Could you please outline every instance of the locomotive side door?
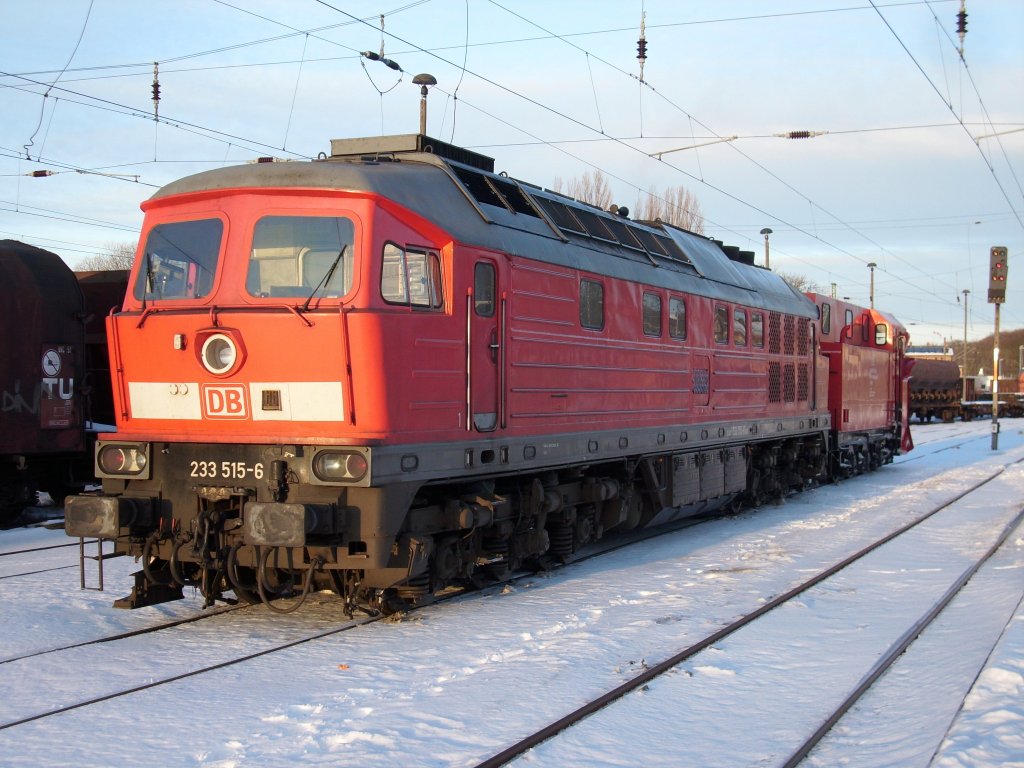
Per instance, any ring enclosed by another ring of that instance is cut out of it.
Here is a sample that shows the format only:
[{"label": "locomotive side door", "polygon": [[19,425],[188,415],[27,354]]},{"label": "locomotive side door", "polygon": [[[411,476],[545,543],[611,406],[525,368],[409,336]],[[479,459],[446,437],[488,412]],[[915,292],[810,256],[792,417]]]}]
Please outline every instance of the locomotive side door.
[{"label": "locomotive side door", "polygon": [[499,424],[501,372],[504,366],[503,321],[504,304],[500,299],[497,263],[489,259],[478,259],[474,265],[472,286],[467,296],[466,312],[467,316],[467,431],[492,432]]}]

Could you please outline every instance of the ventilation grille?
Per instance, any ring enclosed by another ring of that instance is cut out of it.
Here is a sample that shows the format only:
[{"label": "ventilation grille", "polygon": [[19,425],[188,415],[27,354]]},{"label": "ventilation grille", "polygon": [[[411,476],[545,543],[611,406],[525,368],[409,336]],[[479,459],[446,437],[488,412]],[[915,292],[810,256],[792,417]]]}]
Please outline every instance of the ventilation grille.
[{"label": "ventilation grille", "polygon": [[795,374],[795,367],[793,363],[786,363],[783,367],[783,398],[785,402],[790,403],[795,402],[796,397]]},{"label": "ventilation grille", "polygon": [[781,364],[777,362],[769,362],[768,398],[770,403],[779,403],[783,400],[781,394],[782,388],[781,381],[782,377],[781,372]]},{"label": "ventilation grille", "polygon": [[769,315],[769,332],[768,337],[770,354],[781,354],[781,317],[779,313],[771,312]]},{"label": "ventilation grille", "polygon": [[784,335],[783,339],[784,347],[784,354],[793,356],[796,338],[794,330],[795,322],[795,317],[787,315],[784,320]]}]

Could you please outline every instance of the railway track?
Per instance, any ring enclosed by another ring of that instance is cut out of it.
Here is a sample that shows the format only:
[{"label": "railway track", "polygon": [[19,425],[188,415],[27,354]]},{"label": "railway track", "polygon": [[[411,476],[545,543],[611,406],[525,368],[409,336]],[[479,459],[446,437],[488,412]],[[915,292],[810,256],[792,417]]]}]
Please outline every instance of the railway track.
[{"label": "railway track", "polygon": [[[77,542],[71,542],[67,544],[45,545],[4,551],[0,552],[0,581],[40,575],[79,567]],[[95,545],[96,540],[90,540],[89,544]],[[69,558],[60,557],[67,553]]]},{"label": "railway track", "polygon": [[68,644],[57,647],[37,650],[6,658],[0,658],[0,665],[8,664],[46,655],[63,652],[84,647],[109,643],[149,634],[208,619],[233,611],[251,607],[252,606],[229,605],[218,609],[208,610],[204,613],[148,626],[142,628]]},{"label": "railway track", "polygon": [[[148,682],[115,690],[104,694],[62,705],[44,712],[39,712],[20,718],[0,723],[0,731],[86,707],[202,675],[249,661],[307,643],[332,636],[355,628],[363,624],[379,620],[377,616],[362,620],[357,620],[317,633],[301,636],[285,643],[278,643],[255,652],[233,657],[217,663],[206,665],[177,674]],[[109,638],[99,642],[110,642],[113,638]],[[135,636],[142,633],[131,633]]]},{"label": "railway track", "polygon": [[[78,567],[78,543],[71,541],[59,544],[39,544],[35,546],[21,546],[17,548],[0,551],[0,580],[45,573]],[[97,540],[91,539],[86,541],[86,546],[95,546]],[[65,554],[69,555],[66,559],[61,556]]]},{"label": "railway track", "polygon": [[[532,750],[635,692],[646,688],[652,683],[709,648],[753,624],[771,612],[790,603],[822,583],[898,538],[912,531],[998,478],[1005,470],[1001,467],[980,481],[840,561],[804,580],[743,616],[656,664],[644,666],[643,670],[628,680],[477,764],[477,768],[497,768]],[[942,612],[970,579],[997,551],[1024,520],[1024,507],[1002,529],[993,544],[962,573],[950,586],[885,652],[865,675],[859,684],[823,720],[820,726],[805,738],[784,763],[787,768],[792,768],[802,761],[840,719],[886,671],[907,648]],[[1023,458],[1014,463],[1024,463]]]}]

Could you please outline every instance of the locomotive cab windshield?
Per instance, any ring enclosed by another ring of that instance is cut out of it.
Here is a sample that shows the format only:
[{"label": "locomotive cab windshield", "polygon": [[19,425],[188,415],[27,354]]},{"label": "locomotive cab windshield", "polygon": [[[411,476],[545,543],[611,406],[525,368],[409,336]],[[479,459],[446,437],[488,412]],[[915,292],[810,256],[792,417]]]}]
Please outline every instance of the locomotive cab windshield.
[{"label": "locomotive cab windshield", "polygon": [[274,216],[263,216],[255,225],[246,281],[246,290],[253,297],[299,297],[309,300],[319,297],[337,298],[346,295],[352,288],[354,229],[352,221],[344,217],[312,216]]},{"label": "locomotive cab windshield", "polygon": [[202,298],[211,291],[218,263],[224,226],[220,219],[201,219],[197,220],[157,224],[149,233],[142,256],[142,264],[134,288],[134,297],[142,302],[166,299]]}]

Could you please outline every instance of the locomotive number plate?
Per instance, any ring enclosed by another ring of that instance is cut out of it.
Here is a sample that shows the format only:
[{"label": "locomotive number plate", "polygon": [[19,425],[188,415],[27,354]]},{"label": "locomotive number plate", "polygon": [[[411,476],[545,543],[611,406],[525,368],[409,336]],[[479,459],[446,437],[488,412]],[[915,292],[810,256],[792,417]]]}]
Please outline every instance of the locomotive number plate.
[{"label": "locomotive number plate", "polygon": [[250,477],[260,481],[264,476],[264,464],[259,462],[252,464],[242,461],[202,461],[192,460],[190,464],[190,476],[196,478],[243,480]]}]

